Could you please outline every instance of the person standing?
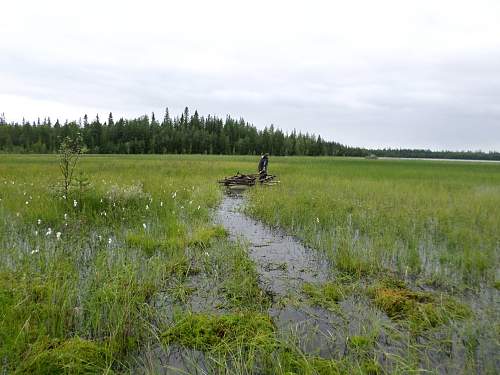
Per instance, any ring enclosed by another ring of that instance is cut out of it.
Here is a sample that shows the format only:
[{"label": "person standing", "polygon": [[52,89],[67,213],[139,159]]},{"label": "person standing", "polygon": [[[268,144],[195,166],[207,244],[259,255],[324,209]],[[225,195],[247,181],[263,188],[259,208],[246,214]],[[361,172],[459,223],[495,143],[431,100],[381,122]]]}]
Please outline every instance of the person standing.
[{"label": "person standing", "polygon": [[258,165],[259,179],[260,180],[262,181],[263,180],[267,177],[268,159],[269,154],[267,153],[265,153],[261,158]]}]

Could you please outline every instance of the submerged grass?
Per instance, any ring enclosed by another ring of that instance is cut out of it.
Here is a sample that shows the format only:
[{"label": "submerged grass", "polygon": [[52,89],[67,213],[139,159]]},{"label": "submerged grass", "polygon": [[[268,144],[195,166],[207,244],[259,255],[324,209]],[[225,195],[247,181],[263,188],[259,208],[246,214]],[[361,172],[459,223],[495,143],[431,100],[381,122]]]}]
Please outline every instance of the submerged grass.
[{"label": "submerged grass", "polygon": [[181,316],[172,327],[165,331],[163,335],[163,340],[165,344],[176,343],[186,347],[206,351],[218,351],[227,352],[231,350],[235,345],[253,347],[260,346],[263,350],[267,346],[272,346],[275,327],[268,316],[256,313],[240,313],[235,314],[218,316],[202,314],[190,314]]},{"label": "submerged grass", "polygon": [[63,341],[57,340],[53,340],[49,342],[38,342],[36,346],[31,349],[36,354],[28,358],[20,367],[16,373],[23,374],[96,374],[112,374],[110,359],[112,357],[110,351],[105,348],[102,344],[76,337]]},{"label": "submerged grass", "polygon": [[151,325],[162,317],[153,305],[159,292],[166,291],[176,300],[186,300],[192,291],[182,281],[200,270],[195,265],[200,255],[189,251],[190,247],[200,252],[225,236],[221,228],[212,226],[209,210],[217,204],[221,192],[213,182],[217,175],[227,173],[233,163],[215,167],[209,160],[204,162],[200,158],[158,157],[83,157],[80,167],[90,179],[92,185],[63,197],[53,187],[58,178],[58,165],[56,156],[14,156],[3,156],[0,165],[0,360],[2,372],[41,373],[98,373],[126,371],[131,357],[155,337]]},{"label": "submerged grass", "polygon": [[[271,168],[283,183],[270,189],[257,187],[250,192],[250,213],[270,224],[281,226],[327,254],[335,266],[333,283],[303,285],[308,302],[334,311],[361,292],[359,286],[378,279],[363,296],[376,316],[373,329],[346,331],[346,354],[332,359],[305,353],[298,344],[302,338],[283,337],[267,314],[273,300],[260,289],[258,274],[244,244],[230,243],[224,229],[212,224],[211,212],[222,196],[215,179],[239,170],[254,170],[254,157],[184,156],[83,156],[81,166],[92,185],[65,198],[52,189],[59,173],[56,156],[4,155],[0,161],[0,373],[135,373],[134,362],[144,348],[161,344],[201,350],[208,359],[210,373],[315,374],[375,374],[387,372],[377,353],[385,352],[379,336],[383,320],[391,322],[381,311],[395,321],[399,331],[389,338],[404,348],[391,355],[397,358],[391,372],[406,373],[433,370],[430,351],[464,351],[466,371],[488,373],[498,369],[490,343],[498,332],[498,308],[490,303],[496,295],[487,294],[480,317],[462,304],[456,289],[481,289],[486,283],[498,294],[499,206],[500,169],[495,165],[486,165],[314,158],[273,158]],[[210,292],[215,305],[196,304],[197,312],[191,312],[193,298]],[[417,292],[414,285],[432,285],[443,292]],[[404,281],[381,280],[389,269]],[[170,320],[169,311],[183,311]],[[466,343],[456,347],[454,336]],[[411,334],[407,337],[402,326],[408,325]],[[439,340],[428,334],[436,330]],[[455,291],[454,299],[446,291]],[[341,312],[349,320],[349,311]]]},{"label": "submerged grass", "polygon": [[329,282],[322,285],[318,285],[310,283],[304,283],[303,287],[303,291],[308,297],[313,305],[320,306],[324,308],[335,308],[338,302],[344,299],[348,292],[345,286],[338,283],[333,282]]}]

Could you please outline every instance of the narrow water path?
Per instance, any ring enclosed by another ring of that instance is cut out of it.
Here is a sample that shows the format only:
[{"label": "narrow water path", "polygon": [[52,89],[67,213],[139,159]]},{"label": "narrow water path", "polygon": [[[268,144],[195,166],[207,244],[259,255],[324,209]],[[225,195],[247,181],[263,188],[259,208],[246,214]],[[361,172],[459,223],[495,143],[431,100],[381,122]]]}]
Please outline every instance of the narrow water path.
[{"label": "narrow water path", "polygon": [[224,226],[229,233],[231,241],[242,241],[248,246],[249,256],[255,262],[261,288],[273,298],[269,313],[275,322],[281,334],[286,335],[293,335],[300,340],[299,346],[307,353],[316,354],[329,358],[337,355],[345,349],[343,335],[337,327],[345,324],[340,316],[322,308],[310,306],[304,299],[302,288],[305,283],[323,283],[331,279],[331,267],[328,261],[319,252],[305,246],[296,238],[285,233],[281,230],[271,228],[258,221],[251,218],[243,213],[243,209],[246,202],[245,196],[240,193],[227,193],[217,211],[215,217],[216,222]]},{"label": "narrow water path", "polygon": [[300,289],[304,282],[325,282],[329,278],[330,270],[328,262],[315,251],[304,246],[295,238],[286,234],[282,231],[269,228],[262,223],[247,216],[242,212],[245,202],[245,197],[241,194],[230,193],[225,195],[223,200],[216,213],[216,221],[222,225],[229,231],[231,241],[243,241],[248,244],[249,255],[256,265],[260,278],[261,288],[274,297],[282,297],[294,294]]},{"label": "narrow water path", "polygon": [[[271,228],[245,215],[243,210],[247,200],[242,193],[231,193],[225,195],[221,204],[215,212],[215,221],[225,227],[232,241],[241,241],[247,246],[249,256],[255,263],[261,289],[273,298],[268,312],[275,322],[279,336],[291,336],[290,342],[296,343],[304,354],[339,360],[346,358],[353,361],[375,360],[389,373],[398,368],[400,362],[408,360],[403,356],[412,355],[408,366],[439,373],[455,373],[465,365],[463,353],[464,347],[462,343],[450,343],[452,350],[440,348],[437,341],[445,331],[436,333],[428,337],[418,337],[413,345],[410,335],[378,309],[374,308],[364,293],[355,293],[340,301],[334,311],[311,305],[302,291],[304,283],[313,283],[320,284],[334,279],[333,268],[322,254],[301,244],[299,240],[278,229]],[[173,347],[166,352],[161,348],[157,348],[161,353],[151,353],[155,363],[161,358],[158,374],[206,374],[208,371],[203,353],[194,350]],[[351,345],[349,340],[355,337],[359,339]],[[366,348],[357,346],[366,341]],[[197,306],[208,305],[197,302]]]}]

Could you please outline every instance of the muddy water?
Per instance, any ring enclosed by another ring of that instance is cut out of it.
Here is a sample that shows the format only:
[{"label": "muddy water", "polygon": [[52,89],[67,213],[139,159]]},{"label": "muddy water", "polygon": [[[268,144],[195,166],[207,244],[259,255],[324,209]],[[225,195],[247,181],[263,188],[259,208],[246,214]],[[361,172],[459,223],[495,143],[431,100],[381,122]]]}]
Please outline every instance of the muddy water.
[{"label": "muddy water", "polygon": [[241,212],[245,201],[243,195],[233,193],[226,195],[216,214],[216,221],[224,226],[228,231],[232,240],[243,241],[248,244],[250,257],[255,262],[260,278],[261,287],[270,295],[276,298],[295,294],[301,287],[304,282],[325,282],[329,277],[329,265],[327,261],[319,256],[318,252],[305,247],[294,238],[280,231],[271,229],[263,224],[250,218]]},{"label": "muddy water", "polygon": [[[248,254],[255,263],[259,276],[260,287],[272,297],[273,302],[268,312],[277,326],[279,335],[292,337],[291,342],[296,342],[305,354],[318,355],[324,358],[339,359],[350,357],[356,359],[359,354],[349,343],[351,337],[359,335],[374,337],[374,350],[372,354],[389,374],[396,368],[400,358],[407,356],[409,352],[416,349],[408,345],[410,338],[381,311],[372,307],[370,301],[362,293],[349,296],[338,304],[338,310],[333,311],[311,306],[301,291],[305,282],[322,283],[333,278],[331,265],[318,252],[304,246],[296,239],[279,230],[272,229],[248,217],[242,212],[245,202],[243,194],[233,194],[225,196],[215,215],[215,220],[226,228],[234,241],[242,241],[248,245]],[[446,351],[438,347],[434,335],[432,340],[420,338],[419,345],[421,349],[414,365],[438,373],[463,373],[464,344],[454,339]],[[152,358],[162,358],[162,365],[157,368],[158,360],[152,362],[150,373],[177,374],[205,374],[210,372],[207,368],[207,363],[203,353],[178,347],[158,348],[150,352]]]},{"label": "muddy water", "polygon": [[233,241],[242,241],[247,244],[250,258],[254,261],[259,277],[259,285],[266,293],[272,297],[272,304],[269,313],[273,319],[281,335],[299,338],[298,344],[305,353],[319,355],[328,358],[339,357],[345,349],[345,337],[350,333],[338,328],[345,325],[344,319],[337,314],[321,308],[308,306],[302,293],[302,286],[306,283],[323,283],[331,279],[331,267],[328,261],[318,252],[303,245],[295,238],[279,230],[271,228],[245,215],[242,211],[245,204],[245,197],[240,193],[227,193],[215,215],[215,221],[225,227]]}]

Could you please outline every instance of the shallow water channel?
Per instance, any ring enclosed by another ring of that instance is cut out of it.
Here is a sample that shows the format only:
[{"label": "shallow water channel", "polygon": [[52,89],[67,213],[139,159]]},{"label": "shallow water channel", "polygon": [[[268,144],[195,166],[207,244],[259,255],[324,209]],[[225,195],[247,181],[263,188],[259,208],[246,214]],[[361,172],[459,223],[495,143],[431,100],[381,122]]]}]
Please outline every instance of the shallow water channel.
[{"label": "shallow water channel", "polygon": [[[302,287],[304,283],[323,283],[329,279],[331,269],[327,260],[318,252],[303,245],[295,238],[279,230],[271,228],[245,215],[243,211],[246,200],[244,194],[231,192],[224,195],[223,201],[214,213],[214,220],[228,231],[230,240],[243,243],[248,250],[249,256],[255,264],[259,277],[259,286],[270,297],[272,302],[269,313],[282,336],[290,335],[298,339],[297,343],[304,352],[327,357],[335,357],[334,352],[345,350],[343,337],[344,333],[338,330],[338,326],[346,324],[338,315],[324,309],[310,306],[303,303]],[[202,352],[177,348],[161,355],[165,365],[163,373],[173,374],[188,373],[207,373]],[[194,312],[211,303],[207,300],[195,296],[195,302],[190,304]]]},{"label": "shallow water channel", "polygon": [[[338,308],[334,310],[325,309],[311,305],[302,291],[304,283],[315,283],[320,284],[334,279],[334,268],[320,252],[306,247],[296,238],[286,234],[282,230],[271,228],[245,215],[243,211],[246,201],[245,195],[240,193],[226,193],[219,208],[214,213],[214,220],[228,231],[231,240],[243,243],[248,250],[248,255],[256,265],[261,289],[270,297],[272,302],[268,312],[276,325],[279,335],[296,343],[305,354],[332,359],[341,359],[347,356],[356,357],[356,352],[349,343],[350,338],[359,335],[372,337],[374,346],[373,354],[378,362],[390,373],[396,359],[409,350],[405,343],[405,336],[385,314],[372,306],[365,295],[361,293],[350,295],[338,303]],[[178,374],[204,374],[209,372],[203,353],[193,350],[172,347],[166,352],[157,347],[148,353],[153,357],[152,362],[161,362],[162,366],[156,368],[155,373]],[[433,372],[442,373],[453,373],[458,369],[463,368],[463,344],[456,345],[461,340],[455,339],[451,349],[444,352],[427,347],[423,340],[419,355],[419,365]],[[202,311],[209,305],[214,305],[206,299],[194,295],[190,306],[193,311]]]},{"label": "shallow water channel", "polygon": [[261,288],[274,299],[296,293],[304,282],[325,282],[329,276],[329,266],[327,261],[321,258],[317,252],[302,245],[297,239],[278,230],[274,230],[247,216],[242,212],[245,202],[244,196],[240,193],[227,193],[216,213],[216,221],[224,226],[229,233],[231,240],[242,241],[248,245],[250,258],[255,262],[259,275]]},{"label": "shallow water channel", "polygon": [[305,352],[329,357],[333,355],[332,343],[337,341],[335,337],[337,331],[333,328],[338,325],[339,317],[327,310],[298,303],[304,298],[301,292],[304,283],[324,283],[330,278],[331,268],[327,260],[318,252],[303,245],[295,238],[280,230],[271,228],[247,216],[243,212],[245,197],[240,193],[227,193],[224,198],[216,213],[216,222],[224,226],[229,233],[231,240],[244,242],[247,246],[250,258],[254,261],[259,277],[259,283],[262,290],[271,297],[272,303],[269,313],[282,335],[290,334],[299,339],[299,344]]}]

